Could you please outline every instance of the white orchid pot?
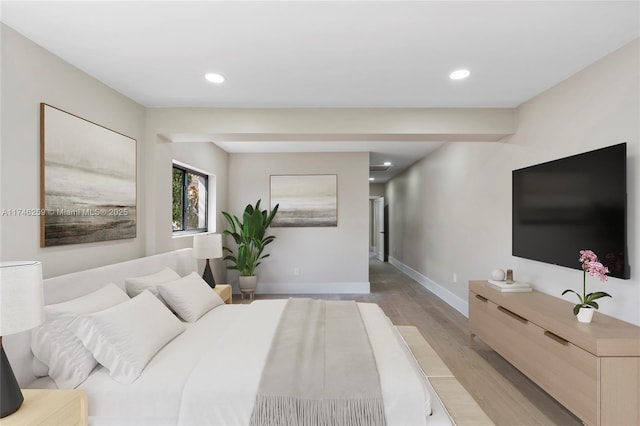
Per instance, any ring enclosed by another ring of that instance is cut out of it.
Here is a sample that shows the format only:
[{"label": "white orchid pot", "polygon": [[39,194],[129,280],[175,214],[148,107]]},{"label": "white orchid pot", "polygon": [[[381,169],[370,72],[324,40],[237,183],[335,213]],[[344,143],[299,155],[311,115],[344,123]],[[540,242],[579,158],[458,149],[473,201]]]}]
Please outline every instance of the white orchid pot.
[{"label": "white orchid pot", "polygon": [[578,312],[577,317],[578,321],[584,323],[590,323],[592,320],[595,310],[596,309],[581,307]]}]

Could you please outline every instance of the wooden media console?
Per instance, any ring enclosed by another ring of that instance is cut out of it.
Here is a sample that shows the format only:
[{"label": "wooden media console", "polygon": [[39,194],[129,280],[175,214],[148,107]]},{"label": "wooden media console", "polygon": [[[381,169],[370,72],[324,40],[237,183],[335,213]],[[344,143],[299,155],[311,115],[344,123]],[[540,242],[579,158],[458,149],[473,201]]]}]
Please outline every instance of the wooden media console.
[{"label": "wooden media console", "polygon": [[572,312],[573,304],[555,297],[536,291],[525,293],[510,293],[498,291],[490,287],[487,281],[469,281],[469,329],[471,340],[476,335],[582,420],[585,424],[594,426],[603,425],[640,425],[640,327],[597,312],[590,324],[579,323]]}]

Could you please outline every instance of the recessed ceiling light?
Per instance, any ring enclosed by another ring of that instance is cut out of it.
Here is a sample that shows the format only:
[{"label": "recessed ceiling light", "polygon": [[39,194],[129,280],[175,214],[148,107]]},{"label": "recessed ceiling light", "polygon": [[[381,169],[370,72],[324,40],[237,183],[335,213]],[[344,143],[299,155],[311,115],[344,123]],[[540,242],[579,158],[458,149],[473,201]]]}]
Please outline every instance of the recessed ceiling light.
[{"label": "recessed ceiling light", "polygon": [[369,181],[373,181],[376,179],[372,177],[371,178],[370,176]]},{"label": "recessed ceiling light", "polygon": [[388,162],[384,162],[383,165],[386,166],[391,166],[392,164],[393,163],[386,161]]},{"label": "recessed ceiling light", "polygon": [[470,71],[466,69],[461,69],[454,71],[449,75],[450,79],[454,80],[458,80],[467,78],[470,74]]},{"label": "recessed ceiling light", "polygon": [[215,73],[207,73],[206,75],[205,73],[205,78],[210,82],[214,83],[215,84],[219,84],[224,83],[225,79],[222,75]]}]

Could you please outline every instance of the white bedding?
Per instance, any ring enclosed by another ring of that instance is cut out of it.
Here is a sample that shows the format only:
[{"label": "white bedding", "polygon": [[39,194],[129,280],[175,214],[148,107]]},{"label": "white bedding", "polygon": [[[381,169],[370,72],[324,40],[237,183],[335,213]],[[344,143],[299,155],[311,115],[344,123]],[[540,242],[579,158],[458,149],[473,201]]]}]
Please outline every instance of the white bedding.
[{"label": "white bedding", "polygon": [[[222,305],[212,310],[195,323],[187,324],[187,330],[171,342],[152,359],[135,382],[128,385],[119,384],[110,377],[106,369],[99,366],[79,388],[88,392],[90,425],[248,425],[261,374],[271,341],[286,300],[265,300],[246,305]],[[359,307],[372,344],[380,375],[387,425],[442,425],[451,423],[439,400],[431,397],[430,386],[395,328],[377,305],[359,303]]]},{"label": "white bedding", "polygon": [[[243,305],[225,305],[215,308],[195,323],[185,323],[187,330],[172,341],[153,357],[136,381],[128,385],[120,384],[111,378],[107,369],[99,366],[85,382],[80,385],[78,389],[83,389],[88,394],[90,425],[177,425],[182,393],[187,378],[209,348],[216,347],[219,339],[223,338],[226,332],[233,328],[233,324],[242,313]],[[219,368],[230,369],[229,362]]]}]

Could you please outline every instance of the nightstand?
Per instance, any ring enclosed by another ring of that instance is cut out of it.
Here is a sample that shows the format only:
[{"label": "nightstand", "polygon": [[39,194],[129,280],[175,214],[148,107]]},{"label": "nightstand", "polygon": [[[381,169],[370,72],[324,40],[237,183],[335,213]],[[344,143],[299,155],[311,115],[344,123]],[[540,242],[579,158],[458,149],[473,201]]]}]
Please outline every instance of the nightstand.
[{"label": "nightstand", "polygon": [[227,284],[216,284],[216,285],[214,289],[216,292],[225,303],[226,304],[231,304],[232,302],[232,290],[231,285]]},{"label": "nightstand", "polygon": [[85,426],[88,424],[88,402],[85,392],[81,390],[39,389],[23,389],[24,402],[18,411],[6,417],[0,419],[0,425],[4,426],[17,425],[41,426],[48,425]]}]

